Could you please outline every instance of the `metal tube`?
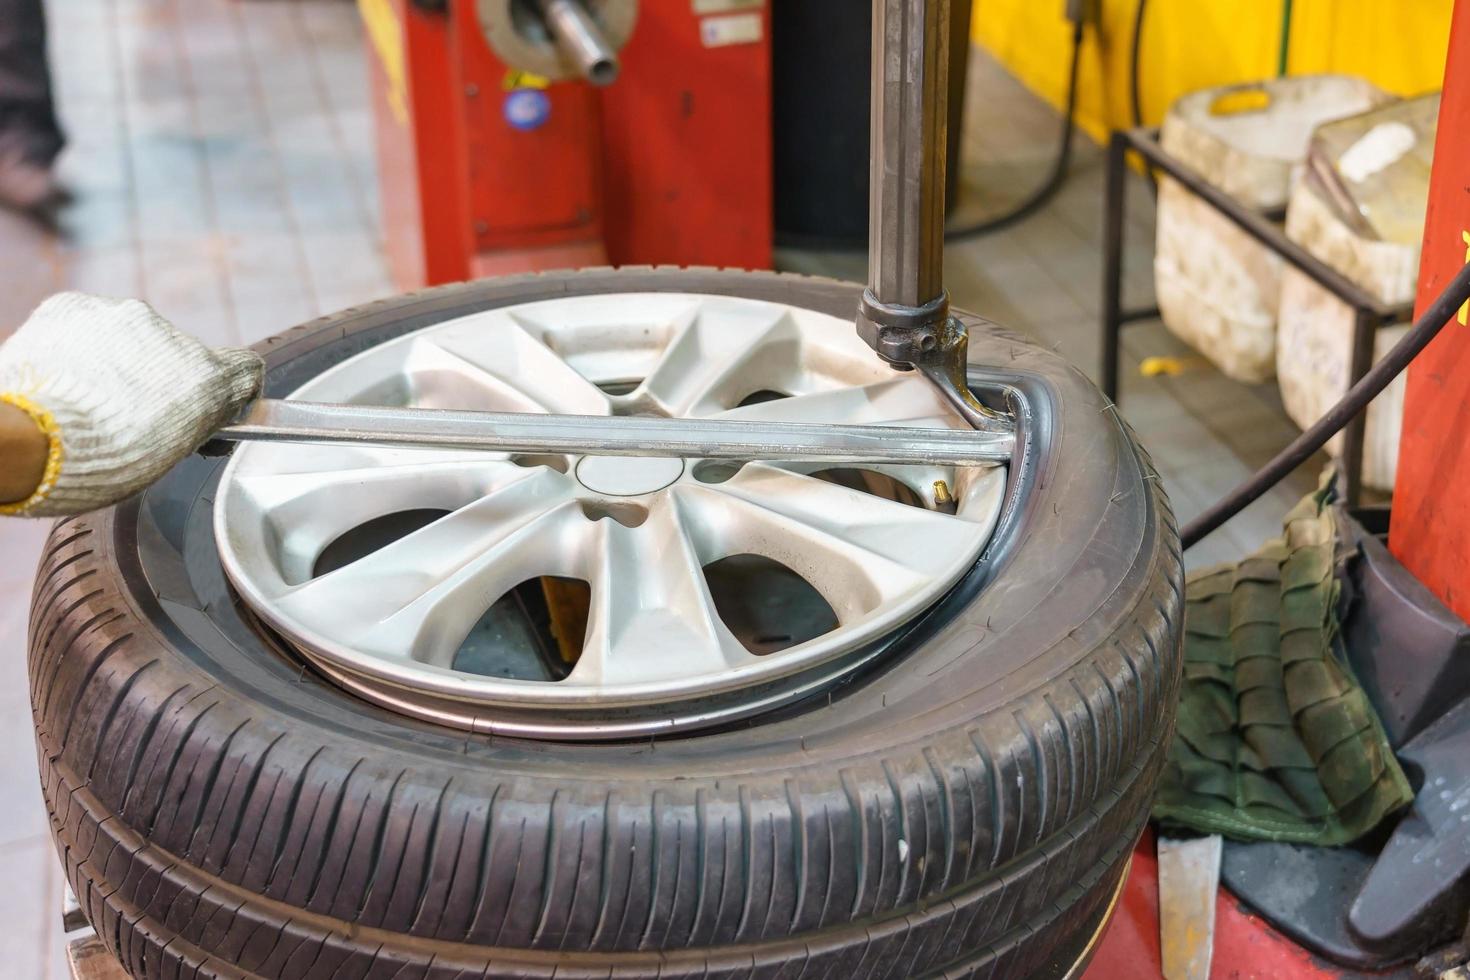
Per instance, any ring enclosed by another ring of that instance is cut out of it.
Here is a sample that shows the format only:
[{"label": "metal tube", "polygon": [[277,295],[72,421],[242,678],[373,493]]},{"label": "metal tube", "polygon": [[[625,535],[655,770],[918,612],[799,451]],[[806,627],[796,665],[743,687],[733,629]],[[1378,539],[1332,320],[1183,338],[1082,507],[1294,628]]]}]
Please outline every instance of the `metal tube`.
[{"label": "metal tube", "polygon": [[869,290],[874,300],[886,307],[925,307],[943,298],[942,272],[946,159],[950,0],[873,0],[869,270]]},{"label": "metal tube", "polygon": [[597,86],[608,86],[618,77],[620,67],[617,53],[610,44],[601,28],[581,0],[537,0],[540,10],[549,32],[564,56],[572,61],[586,80]]},{"label": "metal tube", "polygon": [[899,369],[917,369],[927,377],[976,430],[1000,432],[1013,430],[1013,422],[979,402],[966,383],[968,334],[963,322],[949,314],[948,297],[943,287],[943,266],[950,9],[950,0],[873,0],[873,34],[871,112],[869,278],[855,321],[856,333],[882,358]]},{"label": "metal tube", "polygon": [[243,420],[216,433],[221,440],[381,445],[543,454],[668,457],[739,460],[804,460],[816,462],[975,465],[1008,461],[1015,449],[1014,427],[989,431],[871,425],[620,416],[591,416],[486,412],[368,406],[262,399],[255,402]]}]

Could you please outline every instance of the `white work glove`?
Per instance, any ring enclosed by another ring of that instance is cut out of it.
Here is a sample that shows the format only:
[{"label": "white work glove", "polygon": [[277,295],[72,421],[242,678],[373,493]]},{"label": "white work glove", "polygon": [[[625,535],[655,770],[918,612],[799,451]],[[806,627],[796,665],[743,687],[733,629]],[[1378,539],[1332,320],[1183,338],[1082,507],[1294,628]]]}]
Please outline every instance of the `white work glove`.
[{"label": "white work glove", "polygon": [[259,393],[264,365],[257,353],[242,349],[211,350],[177,330],[143,301],[102,298],[78,293],[61,293],[45,301],[10,339],[0,345],[0,399],[29,413],[51,443],[44,477],[30,499],[0,507],[0,512],[40,517],[69,515],[109,506],[149,486],[236,416]]}]

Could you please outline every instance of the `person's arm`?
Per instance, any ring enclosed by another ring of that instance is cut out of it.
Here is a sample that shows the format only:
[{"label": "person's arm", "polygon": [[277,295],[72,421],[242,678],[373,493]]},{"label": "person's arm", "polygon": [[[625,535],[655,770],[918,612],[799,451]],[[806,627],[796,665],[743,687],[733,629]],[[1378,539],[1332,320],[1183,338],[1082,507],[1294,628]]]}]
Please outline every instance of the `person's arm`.
[{"label": "person's arm", "polygon": [[263,362],[253,351],[238,349],[211,350],[176,329],[143,302],[64,293],[45,301],[13,336],[0,345],[0,514],[45,517],[72,515],[114,504],[153,483],[231,420],[257,395],[263,379]]},{"label": "person's arm", "polygon": [[49,439],[28,413],[13,405],[0,400],[0,504],[15,504],[31,497],[41,482],[45,472],[49,446]]}]

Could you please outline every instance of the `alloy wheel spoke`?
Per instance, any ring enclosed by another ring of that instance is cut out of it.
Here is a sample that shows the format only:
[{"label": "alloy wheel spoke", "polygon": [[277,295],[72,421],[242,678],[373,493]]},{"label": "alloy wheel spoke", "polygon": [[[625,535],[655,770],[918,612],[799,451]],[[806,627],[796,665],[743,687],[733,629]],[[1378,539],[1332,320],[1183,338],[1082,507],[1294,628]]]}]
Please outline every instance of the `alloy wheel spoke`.
[{"label": "alloy wheel spoke", "polygon": [[276,601],[284,612],[324,635],[344,636],[360,650],[447,667],[465,634],[493,600],[526,578],[561,570],[544,566],[546,554],[561,550],[546,544],[576,515],[569,481],[556,472],[542,469],[510,483],[367,556],[288,591]]},{"label": "alloy wheel spoke", "polygon": [[896,377],[863,385],[816,392],[741,406],[721,412],[715,418],[753,421],[867,424],[919,427],[957,427],[956,417],[933,387],[927,384],[914,384],[911,378]]},{"label": "alloy wheel spoke", "polygon": [[604,415],[612,412],[608,396],[573,368],[524,325],[508,314],[494,312],[465,324],[415,341],[404,368],[416,379],[414,404],[426,407],[588,415]]},{"label": "alloy wheel spoke", "polygon": [[752,369],[754,359],[769,359],[778,370],[793,358],[793,350],[782,351],[786,339],[793,348],[798,335],[788,314],[780,308],[753,307],[743,310],[739,323],[731,323],[731,315],[711,316],[706,314],[718,300],[710,300],[688,317],[663,353],[655,367],[629,398],[635,404],[646,400],[663,413],[675,417],[698,417],[712,414],[751,392],[738,389],[743,377],[773,373]]},{"label": "alloy wheel spoke", "polygon": [[718,549],[727,554],[750,552],[780,561],[815,585],[844,622],[921,588],[972,551],[973,526],[961,518],[904,504],[771,465],[751,462],[725,483],[680,488],[688,497],[699,500],[708,526],[725,528]]},{"label": "alloy wheel spoke", "polygon": [[602,685],[672,680],[724,670],[755,660],[723,624],[714,606],[696,548],[686,532],[682,515],[671,495],[654,501],[643,524],[631,528],[609,518],[598,521],[592,533],[597,536],[597,546],[590,572],[592,595],[585,646],[569,680],[577,684]]},{"label": "alloy wheel spoke", "polygon": [[[734,420],[888,425],[896,427],[922,427],[953,428],[961,425],[937,391],[930,385],[914,385],[911,378],[893,377],[863,385],[816,392],[742,406],[720,413],[717,418]],[[929,505],[938,506],[935,483],[942,480],[950,491],[954,490],[955,476],[954,467],[866,463],[857,468],[886,475],[906,486]],[[833,468],[835,464],[807,461],[772,461],[766,464],[806,475]]]},{"label": "alloy wheel spoke", "polygon": [[313,457],[310,468],[250,473],[239,478],[238,485],[272,529],[280,545],[280,568],[287,583],[298,583],[310,577],[312,565],[327,546],[343,534],[376,519],[411,511],[454,511],[495,490],[526,478],[531,472],[498,454],[353,447],[351,452],[336,451]]},{"label": "alloy wheel spoke", "polygon": [[826,471],[836,470],[859,473],[873,473],[888,477],[912,491],[927,508],[940,509],[949,506],[940,496],[938,484],[943,483],[946,492],[953,498],[956,488],[957,467],[922,464],[863,463],[850,465],[797,460],[793,461],[764,461],[765,465],[808,476]]}]

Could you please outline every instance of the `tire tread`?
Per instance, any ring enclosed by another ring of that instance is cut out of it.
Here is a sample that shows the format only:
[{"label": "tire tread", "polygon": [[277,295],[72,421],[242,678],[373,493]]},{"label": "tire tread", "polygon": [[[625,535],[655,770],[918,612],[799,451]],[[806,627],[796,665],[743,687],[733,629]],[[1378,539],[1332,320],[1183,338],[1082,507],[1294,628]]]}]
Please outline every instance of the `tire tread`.
[{"label": "tire tread", "polygon": [[[1134,471],[1139,494],[1117,489],[1111,509],[1147,517],[1135,592],[1067,638],[1075,666],[1017,696],[1011,704],[931,737],[909,738],[834,766],[655,782],[504,778],[466,768],[431,776],[335,732],[303,725],[250,700],[165,646],[120,577],[105,521],[73,520],[55,526],[42,559],[31,609],[31,681],[43,790],[66,874],[101,936],[135,976],[415,977],[623,975],[766,977],[1007,976],[1034,971],[1082,919],[1102,908],[1146,812],[1178,690],[1182,567],[1175,520],[1150,461],[1123,428],[1119,481]],[[447,310],[472,284],[386,300],[305,324],[261,345],[273,368],[361,333],[364,344],[390,321]],[[845,295],[846,287],[782,274],[701,274],[756,296]],[[498,294],[513,296],[571,281],[606,283],[614,273],[593,271],[501,280]],[[561,959],[562,950],[596,950],[604,967]],[[623,270],[649,282],[685,282],[681,273]]]}]

